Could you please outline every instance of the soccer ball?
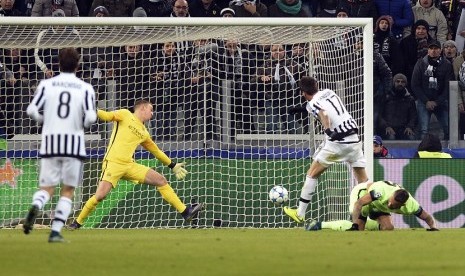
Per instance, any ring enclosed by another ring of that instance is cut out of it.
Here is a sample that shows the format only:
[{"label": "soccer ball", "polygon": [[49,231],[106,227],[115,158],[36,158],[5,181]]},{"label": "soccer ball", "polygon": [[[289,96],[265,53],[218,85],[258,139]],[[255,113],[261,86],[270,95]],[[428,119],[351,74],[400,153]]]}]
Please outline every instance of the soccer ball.
[{"label": "soccer ball", "polygon": [[269,198],[274,204],[278,206],[282,205],[287,202],[289,198],[287,189],[286,189],[282,186],[277,185],[272,188],[269,193]]}]

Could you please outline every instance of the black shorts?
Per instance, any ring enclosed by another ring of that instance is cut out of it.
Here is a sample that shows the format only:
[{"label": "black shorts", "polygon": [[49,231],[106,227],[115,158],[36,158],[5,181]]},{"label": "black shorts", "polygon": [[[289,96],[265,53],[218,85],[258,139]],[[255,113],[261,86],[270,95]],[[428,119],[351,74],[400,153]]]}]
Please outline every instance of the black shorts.
[{"label": "black shorts", "polygon": [[369,214],[369,218],[373,220],[377,220],[380,216],[388,216],[392,215],[390,213],[380,212],[370,212]]}]

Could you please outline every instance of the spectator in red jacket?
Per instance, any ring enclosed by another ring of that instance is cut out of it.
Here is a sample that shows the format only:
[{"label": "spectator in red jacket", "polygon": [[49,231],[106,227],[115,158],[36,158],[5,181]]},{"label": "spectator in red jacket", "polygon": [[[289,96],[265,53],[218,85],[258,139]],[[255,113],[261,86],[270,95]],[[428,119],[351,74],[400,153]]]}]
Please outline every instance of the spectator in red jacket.
[{"label": "spectator in red jacket", "polygon": [[392,157],[389,153],[388,149],[383,145],[383,142],[381,137],[377,135],[375,135],[373,139],[373,149],[374,157],[377,158],[392,158]]}]

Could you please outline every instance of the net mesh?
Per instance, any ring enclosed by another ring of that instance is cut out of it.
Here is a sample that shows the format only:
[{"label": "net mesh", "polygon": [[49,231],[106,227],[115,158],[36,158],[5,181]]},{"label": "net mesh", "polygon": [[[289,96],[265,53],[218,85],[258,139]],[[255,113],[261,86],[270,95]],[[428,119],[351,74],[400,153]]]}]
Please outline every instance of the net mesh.
[{"label": "net mesh", "polygon": [[[78,46],[83,59],[77,74],[86,81],[92,83],[97,93],[99,108],[107,110],[130,108],[137,99],[149,99],[154,105],[154,116],[147,126],[158,146],[174,160],[186,162],[189,175],[186,181],[177,181],[169,170],[141,148],[134,154],[137,162],[151,167],[164,174],[179,196],[187,204],[206,203],[206,209],[190,224],[186,224],[178,213],[165,202],[153,187],[133,183],[122,180],[85,223],[85,227],[110,228],[173,227],[290,227],[294,225],[268,198],[268,192],[275,185],[283,185],[290,193],[290,206],[296,205],[312,155],[322,138],[320,125],[306,115],[290,115],[287,108],[304,103],[296,84],[301,75],[314,75],[320,80],[320,87],[333,89],[342,99],[364,133],[363,106],[363,51],[361,47],[363,27],[355,26],[127,26],[64,26],[9,25],[0,27],[1,68],[0,133],[5,151],[0,165],[7,173],[0,184],[0,219],[4,226],[20,222],[30,206],[32,195],[37,188],[38,168],[37,148],[40,142],[40,126],[28,119],[25,111],[40,80],[58,74],[57,59],[58,48]],[[337,164],[323,175],[308,210],[307,218],[323,220],[347,218],[348,196],[352,177],[346,164]],[[87,133],[90,157],[85,164],[83,185],[76,192],[73,219],[96,189],[102,160],[113,125],[98,121]],[[41,214],[38,223],[47,224],[53,215],[51,208],[58,199],[54,197]]]},{"label": "net mesh", "polygon": [[336,27],[314,26],[293,26],[292,30],[287,26],[259,26],[261,31],[257,32],[257,26],[229,26],[226,21],[225,26],[62,26],[58,25],[4,26],[0,26],[0,37],[2,41],[2,47],[13,48],[20,46],[26,48],[37,48],[37,35],[42,31],[50,28],[54,29],[54,37],[40,44],[45,47],[77,47],[76,42],[67,37],[69,31],[73,29],[79,33],[83,46],[91,47],[124,46],[130,44],[147,44],[177,41],[191,41],[208,38],[213,39],[240,39],[242,43],[255,44],[273,44],[306,43],[310,41],[321,41],[337,39],[344,33],[350,33],[359,27],[354,26]]}]

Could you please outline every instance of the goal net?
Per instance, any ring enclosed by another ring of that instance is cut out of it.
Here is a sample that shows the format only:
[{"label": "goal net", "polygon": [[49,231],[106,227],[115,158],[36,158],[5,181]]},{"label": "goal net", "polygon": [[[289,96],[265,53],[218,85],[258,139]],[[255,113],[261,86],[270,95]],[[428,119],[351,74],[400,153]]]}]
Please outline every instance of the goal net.
[{"label": "goal net", "polygon": [[[15,18],[3,17],[0,29],[0,77],[1,81],[0,120],[0,226],[8,227],[21,222],[31,204],[32,195],[37,188],[38,170],[38,146],[40,142],[40,126],[26,117],[25,111],[40,80],[58,74],[57,51],[64,47],[78,47],[83,59],[77,75],[95,87],[99,108],[109,110],[132,107],[137,99],[149,99],[154,105],[154,116],[147,126],[158,146],[176,162],[186,162],[189,175],[184,181],[177,181],[171,172],[142,148],[136,151],[135,160],[164,174],[181,199],[187,204],[205,202],[207,208],[190,224],[185,223],[180,215],[164,201],[154,188],[122,180],[84,224],[85,228],[214,227],[254,227],[265,228],[294,227],[293,222],[268,200],[268,192],[275,185],[283,185],[290,193],[289,206],[296,206],[312,155],[323,137],[320,125],[307,114],[289,114],[289,107],[301,105],[305,102],[298,88],[299,77],[306,75],[315,76],[320,82],[320,87],[334,89],[359,124],[370,166],[372,127],[372,21],[367,19],[331,19],[327,18],[285,19],[234,19],[128,18]],[[351,171],[345,163],[333,167],[322,176],[306,217],[320,220],[347,219],[350,188],[353,184]],[[85,163],[83,185],[75,191],[73,220],[86,202],[95,192],[101,170],[101,164],[113,125],[99,121],[86,133],[89,158]],[[58,199],[55,195],[40,215],[37,223],[47,225],[53,216],[52,208]]]}]

